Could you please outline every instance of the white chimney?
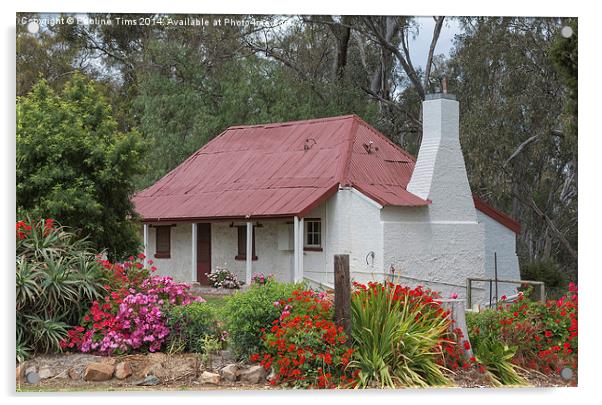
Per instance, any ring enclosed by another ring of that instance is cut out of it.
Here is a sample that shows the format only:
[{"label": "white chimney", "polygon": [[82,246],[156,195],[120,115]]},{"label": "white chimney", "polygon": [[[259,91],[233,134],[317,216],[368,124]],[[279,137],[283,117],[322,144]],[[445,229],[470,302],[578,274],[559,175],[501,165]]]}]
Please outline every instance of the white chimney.
[{"label": "white chimney", "polygon": [[459,104],[454,95],[444,93],[428,94],[423,104],[423,135],[415,167],[410,181],[407,187],[408,191],[424,199],[428,199],[432,201],[429,212],[432,221],[476,222],[476,214],[459,139]]}]

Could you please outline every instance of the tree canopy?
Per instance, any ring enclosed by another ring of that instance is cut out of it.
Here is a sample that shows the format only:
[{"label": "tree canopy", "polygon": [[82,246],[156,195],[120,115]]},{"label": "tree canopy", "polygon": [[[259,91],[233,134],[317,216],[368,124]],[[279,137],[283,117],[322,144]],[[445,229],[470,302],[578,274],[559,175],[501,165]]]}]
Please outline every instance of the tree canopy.
[{"label": "tree canopy", "polygon": [[76,73],[65,85],[61,93],[57,94],[43,79],[34,85],[30,93],[17,99],[16,171],[17,175],[17,209],[22,213],[44,218],[55,218],[63,225],[82,230],[100,251],[106,249],[111,257],[121,257],[137,252],[139,245],[139,237],[134,225],[128,219],[135,215],[130,198],[134,190],[133,176],[142,173],[144,168],[143,143],[140,134],[135,131],[124,133],[119,131],[109,106],[92,82]]}]

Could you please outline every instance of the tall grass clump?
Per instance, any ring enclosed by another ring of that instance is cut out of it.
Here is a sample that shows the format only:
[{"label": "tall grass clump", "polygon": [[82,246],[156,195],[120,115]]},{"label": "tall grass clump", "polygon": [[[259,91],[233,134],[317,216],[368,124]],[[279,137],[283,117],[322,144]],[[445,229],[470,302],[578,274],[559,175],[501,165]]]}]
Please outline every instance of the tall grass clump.
[{"label": "tall grass clump", "polygon": [[420,287],[413,289],[389,283],[369,283],[368,286],[356,283],[351,302],[352,316],[352,331],[354,358],[349,364],[350,368],[359,370],[357,388],[376,387],[417,386],[422,387],[449,384],[448,380],[443,373],[444,367],[436,362],[442,356],[441,343],[445,337],[450,324],[447,314],[434,299],[436,294],[429,291],[425,291]]}]

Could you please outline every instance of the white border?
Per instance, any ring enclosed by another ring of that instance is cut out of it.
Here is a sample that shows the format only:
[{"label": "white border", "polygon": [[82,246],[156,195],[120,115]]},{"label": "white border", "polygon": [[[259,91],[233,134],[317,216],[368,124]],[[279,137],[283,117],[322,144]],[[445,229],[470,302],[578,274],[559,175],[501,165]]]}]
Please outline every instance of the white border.
[{"label": "white border", "polygon": [[526,2],[522,0],[509,0],[502,2],[478,2],[439,0],[424,2],[407,2],[340,0],[325,2],[321,0],[307,0],[297,3],[268,0],[216,2],[183,0],[132,2],[120,0],[106,0],[102,2],[66,0],[54,3],[38,0],[20,0],[20,2],[2,2],[2,47],[4,51],[1,76],[3,81],[2,114],[3,132],[1,149],[4,155],[2,160],[3,214],[1,218],[3,271],[5,292],[2,307],[8,327],[4,328],[2,380],[8,401],[15,400],[13,392],[14,315],[12,277],[14,242],[14,165],[15,99],[15,51],[14,32],[16,11],[113,12],[182,12],[237,14],[241,13],[308,14],[468,15],[578,16],[580,44],[580,123],[579,139],[580,205],[580,252],[579,256],[581,300],[579,341],[581,348],[579,371],[580,380],[578,389],[423,390],[344,392],[249,392],[239,391],[126,394],[109,393],[20,395],[18,403],[97,403],[105,404],[117,397],[145,397],[144,402],[165,404],[169,397],[177,396],[177,402],[204,403],[240,402],[249,403],[306,403],[320,398],[332,403],[348,403],[358,400],[384,400],[417,402],[468,403],[472,400],[506,404],[518,397],[547,404],[558,403],[579,403],[600,392],[599,369],[602,365],[599,343],[600,333],[600,302],[593,299],[599,296],[601,266],[599,254],[600,204],[601,198],[599,156],[602,144],[599,124],[592,119],[599,115],[599,74],[601,63],[599,43],[600,33],[599,14],[590,2],[551,1],[541,2]]}]

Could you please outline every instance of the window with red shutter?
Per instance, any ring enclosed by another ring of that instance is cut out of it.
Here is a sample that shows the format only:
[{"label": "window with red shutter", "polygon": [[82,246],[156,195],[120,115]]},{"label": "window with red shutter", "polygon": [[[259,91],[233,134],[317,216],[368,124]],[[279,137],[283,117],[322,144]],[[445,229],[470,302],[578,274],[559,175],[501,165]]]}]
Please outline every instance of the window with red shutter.
[{"label": "window with red shutter", "polygon": [[166,226],[156,226],[156,241],[155,248],[156,246],[155,258],[170,258],[171,237],[170,234],[171,228],[171,224]]}]

